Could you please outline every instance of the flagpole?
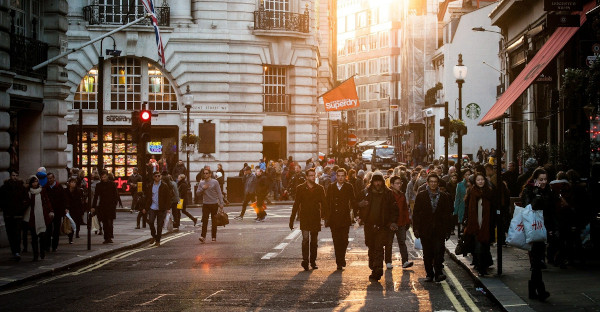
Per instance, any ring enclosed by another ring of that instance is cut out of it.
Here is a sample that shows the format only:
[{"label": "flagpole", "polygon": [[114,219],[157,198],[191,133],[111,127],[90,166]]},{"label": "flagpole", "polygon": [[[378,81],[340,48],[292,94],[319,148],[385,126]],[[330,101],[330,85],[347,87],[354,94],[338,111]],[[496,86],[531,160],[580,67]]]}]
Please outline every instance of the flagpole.
[{"label": "flagpole", "polygon": [[151,16],[151,14],[146,14],[146,15],[120,27],[89,41],[77,48],[71,49],[71,50],[60,54],[52,58],[37,65],[32,68],[34,71],[39,69],[57,60],[77,51],[85,47],[113,34],[131,26],[134,25]]}]

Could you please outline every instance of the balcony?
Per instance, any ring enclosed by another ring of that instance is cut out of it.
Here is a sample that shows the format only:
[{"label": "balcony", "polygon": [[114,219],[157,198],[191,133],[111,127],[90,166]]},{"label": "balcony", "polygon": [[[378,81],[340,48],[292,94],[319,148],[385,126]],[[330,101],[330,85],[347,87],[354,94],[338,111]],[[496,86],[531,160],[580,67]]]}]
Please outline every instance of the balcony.
[{"label": "balcony", "polygon": [[[145,15],[145,8],[141,5],[120,5],[98,4],[84,6],[83,11],[84,20],[86,20],[89,25],[123,25],[133,21]],[[170,7],[166,6],[161,7],[155,7],[157,17],[159,26],[170,26]],[[138,24],[145,25],[150,25],[150,19],[146,19]]]},{"label": "balcony", "polygon": [[287,31],[303,33],[309,34],[309,16],[308,7],[303,14],[289,12],[269,11],[265,10],[261,4],[260,10],[254,12],[254,30],[272,30]]},{"label": "balcony", "polygon": [[14,34],[10,34],[10,70],[13,71],[19,75],[36,78],[45,79],[47,78],[47,68],[46,66],[35,71],[31,68],[47,60],[48,52],[48,44],[32,38],[28,38],[21,35]]},{"label": "balcony", "polygon": [[263,104],[264,112],[286,113],[290,113],[290,95],[286,94],[263,94]]}]

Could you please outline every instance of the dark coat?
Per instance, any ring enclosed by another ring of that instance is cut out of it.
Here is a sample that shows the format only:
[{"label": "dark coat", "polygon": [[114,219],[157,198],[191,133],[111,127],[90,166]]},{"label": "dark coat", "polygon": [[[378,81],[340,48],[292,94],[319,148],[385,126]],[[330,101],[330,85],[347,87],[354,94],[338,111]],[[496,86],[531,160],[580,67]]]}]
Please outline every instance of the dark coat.
[{"label": "dark coat", "polygon": [[177,182],[179,195],[180,199],[183,199],[183,208],[184,210],[187,206],[188,196],[189,196],[188,193],[190,191],[190,187],[186,180],[181,180]]},{"label": "dark coat", "polygon": [[[165,183],[161,182],[159,189],[159,211],[165,211],[170,209],[172,196],[174,196],[171,186]],[[153,183],[147,186],[144,191],[145,197],[146,199],[145,208],[148,212],[152,203],[152,187]]]},{"label": "dark coat", "polygon": [[74,191],[66,190],[66,197],[69,203],[69,212],[71,216],[77,224],[83,224],[83,219],[82,219],[84,211],[85,210],[83,205],[84,201],[82,191],[76,187]]},{"label": "dark coat", "polygon": [[265,173],[264,173],[257,177],[257,181],[256,194],[260,196],[261,195],[267,196],[269,189],[269,182],[268,178]]},{"label": "dark coat", "polygon": [[55,218],[60,218],[65,216],[65,209],[70,209],[66,194],[66,190],[60,183],[56,182],[54,187],[50,187],[48,182],[44,187],[45,190],[53,208],[55,216]]},{"label": "dark coat", "polygon": [[454,224],[452,218],[452,214],[453,210],[449,195],[447,193],[441,192],[437,207],[434,214],[428,190],[418,193],[415,200],[413,215],[413,230],[418,233],[420,237],[428,237],[436,239],[444,239],[452,230]]},{"label": "dark coat", "polygon": [[[98,216],[99,220],[116,219],[116,208],[119,198],[116,186],[114,182],[106,181],[108,182],[99,182],[96,186],[92,207],[96,209],[96,213]],[[98,197],[100,199],[98,202]]]},{"label": "dark coat", "polygon": [[531,184],[527,184],[521,194],[521,201],[522,207],[526,207],[530,203],[533,210],[543,210],[544,222],[547,231],[554,231],[557,227],[557,222],[555,217],[555,213],[558,201],[558,199],[555,194],[551,190],[550,185],[547,185],[545,189],[542,189]]},{"label": "dark coat", "polygon": [[396,202],[391,190],[384,186],[384,191],[382,200],[381,204],[382,214],[380,219],[374,220],[370,220],[369,218],[371,207],[373,200],[373,195],[372,186],[366,190],[366,194],[363,200],[367,200],[370,203],[365,207],[361,207],[359,212],[360,216],[360,219],[364,222],[365,226],[376,226],[380,228],[386,227],[387,229],[391,223],[395,223],[397,221],[399,213],[396,204]]},{"label": "dark coat", "polygon": [[352,184],[346,182],[342,186],[341,190],[337,188],[337,183],[333,184],[330,184],[327,190],[327,209],[324,214],[324,218],[326,221],[328,226],[332,228],[344,227],[348,227],[353,223],[351,212],[357,213],[357,208],[354,190]]},{"label": "dark coat", "polygon": [[5,181],[3,185],[0,188],[0,198],[2,199],[0,202],[0,210],[1,208],[5,217],[22,217],[29,203],[29,198],[25,187],[22,181],[19,180],[15,181],[9,179]]},{"label": "dark coat", "polygon": [[297,187],[296,192],[296,196],[290,218],[290,225],[294,222],[297,214],[300,221],[300,229],[304,231],[321,231],[321,218],[322,212],[327,210],[326,205],[325,192],[323,187],[317,184],[315,184],[310,190],[306,182]]}]

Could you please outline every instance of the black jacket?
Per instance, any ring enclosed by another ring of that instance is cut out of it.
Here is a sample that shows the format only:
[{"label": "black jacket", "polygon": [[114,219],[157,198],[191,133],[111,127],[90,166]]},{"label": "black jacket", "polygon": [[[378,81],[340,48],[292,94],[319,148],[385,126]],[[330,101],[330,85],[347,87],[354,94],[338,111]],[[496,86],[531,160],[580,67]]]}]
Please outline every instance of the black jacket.
[{"label": "black jacket", "polygon": [[17,180],[18,181],[13,181],[9,179],[5,181],[3,185],[0,188],[0,198],[2,199],[0,202],[0,207],[2,210],[5,217],[23,217],[24,213],[26,209],[29,204],[29,199],[28,192],[23,183],[23,181]]},{"label": "black jacket", "polygon": [[544,224],[548,232],[557,229],[557,222],[555,216],[556,206],[558,199],[547,184],[544,190],[530,184],[526,185],[521,194],[521,201],[522,207],[526,207],[530,203],[533,210],[543,210],[544,220]]},{"label": "black jacket", "polygon": [[116,207],[119,200],[118,192],[115,183],[110,181],[104,182],[101,181],[96,185],[92,207],[96,209],[96,213],[100,220],[107,219],[116,219]]},{"label": "black jacket", "polygon": [[256,194],[258,195],[262,195],[266,196],[268,194],[269,188],[269,182],[268,178],[265,173],[264,173],[257,177],[257,181]]},{"label": "black jacket", "polygon": [[370,203],[365,207],[361,207],[359,212],[360,218],[364,223],[366,227],[369,226],[375,226],[379,228],[388,227],[392,223],[394,223],[398,220],[399,212],[396,205],[396,202],[391,190],[384,186],[383,188],[384,190],[382,201],[381,203],[382,207],[380,218],[374,220],[370,220],[370,214],[371,206],[373,202],[373,188],[372,186],[367,189],[364,198]]},{"label": "black jacket", "polygon": [[60,184],[57,181],[52,189],[48,182],[44,187],[53,209],[56,218],[65,216],[65,209],[69,209],[69,203],[67,199],[66,189]]},{"label": "black jacket", "polygon": [[357,208],[355,194],[352,184],[345,182],[339,190],[336,183],[330,184],[327,190],[327,209],[324,214],[324,218],[326,221],[328,226],[332,228],[345,227],[349,227],[353,222],[351,212],[355,215],[357,214]]},{"label": "black jacket", "polygon": [[300,221],[300,229],[304,231],[321,231],[321,220],[322,212],[326,210],[326,202],[324,189],[321,185],[315,184],[310,190],[306,182],[297,187],[296,192],[296,196],[290,218],[290,224],[292,224],[297,214]]},{"label": "black jacket", "polygon": [[452,231],[454,224],[452,218],[453,208],[452,210],[453,205],[448,194],[440,191],[440,195],[435,213],[434,214],[428,190],[426,190],[417,194],[414,207],[413,216],[413,230],[418,233],[420,237],[427,237],[437,239],[444,239]]},{"label": "black jacket", "polygon": [[[159,209],[157,210],[164,211],[169,210],[171,205],[172,196],[174,196],[173,191],[171,185],[161,182],[158,193]],[[152,190],[153,182],[146,187],[144,191],[144,195],[146,200],[145,207],[148,212],[152,203]]]}]

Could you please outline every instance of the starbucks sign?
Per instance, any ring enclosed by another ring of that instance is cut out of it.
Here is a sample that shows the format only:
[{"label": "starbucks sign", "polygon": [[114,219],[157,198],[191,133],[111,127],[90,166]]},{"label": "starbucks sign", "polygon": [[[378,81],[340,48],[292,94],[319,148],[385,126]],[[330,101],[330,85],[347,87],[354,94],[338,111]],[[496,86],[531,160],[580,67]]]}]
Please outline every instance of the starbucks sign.
[{"label": "starbucks sign", "polygon": [[481,113],[481,109],[479,105],[475,103],[471,103],[466,106],[466,116],[471,119],[475,119],[480,117]]}]

